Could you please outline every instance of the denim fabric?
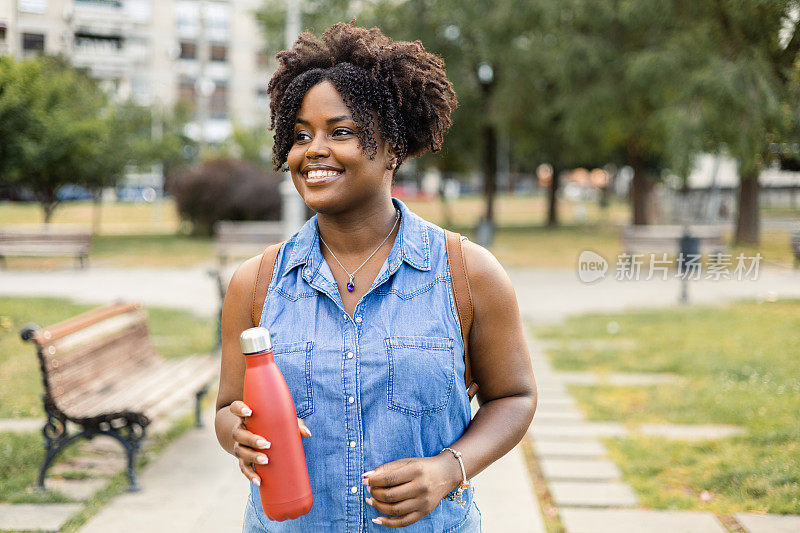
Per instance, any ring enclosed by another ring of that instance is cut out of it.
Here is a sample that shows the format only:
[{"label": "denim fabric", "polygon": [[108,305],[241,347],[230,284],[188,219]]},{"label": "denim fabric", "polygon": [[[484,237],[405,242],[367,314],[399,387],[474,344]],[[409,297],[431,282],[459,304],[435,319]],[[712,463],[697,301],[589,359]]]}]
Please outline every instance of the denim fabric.
[{"label": "denim fabric", "polygon": [[[392,199],[401,212],[400,228],[390,254],[369,290],[357,305],[352,318],[345,312],[330,268],[321,254],[316,216],[311,219],[280,249],[260,324],[270,330],[275,360],[286,378],[299,417],[304,419],[313,435],[302,439],[314,498],[313,509],[305,516],[283,522],[268,521],[261,508],[258,487],[251,483],[251,500],[245,520],[245,531],[294,532],[352,532],[389,530],[370,521],[380,514],[364,501],[369,495],[361,481],[361,474],[384,463],[401,458],[435,456],[461,436],[470,422],[470,406],[464,383],[463,341],[452,295],[443,230],[412,213],[400,200]],[[444,498],[430,514],[404,530],[447,533],[480,530],[480,516],[473,504],[473,488],[464,492],[465,505]]]}]

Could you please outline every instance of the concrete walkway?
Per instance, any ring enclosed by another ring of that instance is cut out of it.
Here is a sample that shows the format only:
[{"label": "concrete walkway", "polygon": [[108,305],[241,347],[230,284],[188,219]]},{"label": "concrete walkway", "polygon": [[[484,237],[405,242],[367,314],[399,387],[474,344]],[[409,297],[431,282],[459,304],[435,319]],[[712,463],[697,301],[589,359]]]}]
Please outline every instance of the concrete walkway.
[{"label": "concrete walkway", "polygon": [[[85,525],[84,531],[240,531],[247,486],[234,461],[218,448],[210,421],[204,430],[191,430],[168,448],[141,474],[142,493],[121,495]],[[65,297],[79,301],[101,304],[119,299],[134,300],[153,305],[186,309],[205,316],[215,316],[219,305],[215,284],[204,266],[185,269],[118,269],[91,267],[85,270],[62,270],[45,272],[5,271],[0,278],[0,295]],[[680,288],[679,281],[615,281],[612,272],[605,280],[589,285],[580,282],[574,270],[508,269],[524,317],[534,323],[557,322],[574,313],[619,311],[639,307],[670,306],[676,304]],[[475,479],[485,532],[545,531],[518,447]],[[599,490],[584,492],[585,497],[614,495],[622,506],[636,504],[635,496],[625,484],[608,485],[618,477],[615,464],[578,462],[601,459],[606,452],[596,437],[581,437],[568,440],[532,439],[537,454],[554,458],[545,468],[552,479],[578,467],[586,471],[584,482],[607,483]],[[690,300],[694,303],[715,303],[742,298],[766,299],[800,297],[800,273],[782,269],[763,268],[757,281],[701,281],[690,284]],[[566,392],[566,387],[541,365],[546,361],[534,347],[534,361],[542,401],[533,426],[533,432],[547,420],[582,421]],[[563,520],[569,533],[584,531],[602,532],[594,526],[601,522],[638,524],[636,513],[609,515],[610,509],[564,506]],[[551,481],[551,491],[562,503],[577,496],[575,481]],[[641,530],[695,531],[679,521],[657,520]],[[770,518],[759,515],[742,515],[741,523],[759,533]],[[780,522],[780,527],[799,529],[790,517]],[[685,520],[701,523],[687,514]],[[703,531],[714,531],[715,524]],[[661,530],[653,524],[665,525]]]},{"label": "concrete walkway", "polygon": [[[83,302],[102,304],[121,299],[141,301],[145,304],[185,309],[206,316],[215,316],[219,305],[215,282],[208,274],[208,266],[200,266],[184,269],[121,269],[101,267],[90,267],[84,270],[22,271],[6,270],[0,278],[0,295],[64,297]],[[678,301],[681,286],[679,280],[617,281],[612,270],[605,279],[591,284],[585,284],[578,279],[575,269],[506,269],[515,287],[522,315],[534,323],[559,322],[569,315],[590,312],[615,312],[633,308],[674,306]],[[758,279],[753,281],[705,280],[689,282],[689,298],[691,303],[714,304],[739,299],[800,298],[800,271],[762,266]]]}]

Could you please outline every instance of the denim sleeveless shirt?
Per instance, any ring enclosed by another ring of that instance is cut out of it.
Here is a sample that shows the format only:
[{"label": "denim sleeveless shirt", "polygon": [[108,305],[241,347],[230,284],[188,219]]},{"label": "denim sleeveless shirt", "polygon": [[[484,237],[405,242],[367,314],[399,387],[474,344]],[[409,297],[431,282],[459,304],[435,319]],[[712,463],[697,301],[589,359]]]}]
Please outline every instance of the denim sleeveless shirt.
[{"label": "denim sleeveless shirt", "polygon": [[[252,530],[274,532],[352,532],[389,530],[370,521],[382,515],[364,501],[369,495],[361,481],[361,473],[399,458],[435,456],[462,436],[471,419],[470,405],[464,382],[463,341],[452,292],[443,230],[412,213],[400,200],[391,199],[401,213],[399,230],[388,258],[366,294],[360,299],[351,318],[345,311],[331,271],[320,250],[318,227],[315,215],[280,248],[260,323],[271,332],[274,357],[291,391],[298,416],[305,421],[313,436],[302,439],[314,498],[312,510],[302,517],[282,522],[271,521],[263,514],[257,486],[252,483],[247,515],[256,515]],[[478,531],[472,486],[463,493],[464,506],[446,497],[425,517],[403,530],[418,532]]]}]

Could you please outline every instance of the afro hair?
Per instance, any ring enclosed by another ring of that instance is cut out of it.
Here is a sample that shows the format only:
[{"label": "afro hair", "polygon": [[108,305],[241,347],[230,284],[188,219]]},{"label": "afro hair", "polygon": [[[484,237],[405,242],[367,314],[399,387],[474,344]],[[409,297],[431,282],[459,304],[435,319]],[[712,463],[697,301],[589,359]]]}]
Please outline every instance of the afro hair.
[{"label": "afro hair", "polygon": [[444,135],[451,125],[451,113],[458,105],[451,82],[446,78],[443,59],[426,51],[420,41],[392,41],[377,28],[368,29],[357,27],[352,22],[334,24],[318,38],[308,32],[302,32],[291,49],[281,51],[276,55],[279,65],[268,85],[271,121],[270,129],[274,129],[273,163],[277,171],[286,163],[289,150],[293,144],[295,122],[303,97],[311,87],[324,80],[330,81],[342,97],[358,126],[357,135],[363,150],[373,159],[376,153],[375,129],[396,153],[399,165],[405,158],[421,155],[427,150],[436,151],[441,149]]}]

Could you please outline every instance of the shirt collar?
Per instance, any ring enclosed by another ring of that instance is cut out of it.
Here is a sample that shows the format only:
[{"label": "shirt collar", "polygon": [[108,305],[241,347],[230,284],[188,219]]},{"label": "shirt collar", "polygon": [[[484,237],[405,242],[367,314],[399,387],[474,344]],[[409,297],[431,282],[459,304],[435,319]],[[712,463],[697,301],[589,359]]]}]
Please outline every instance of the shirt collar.
[{"label": "shirt collar", "polygon": [[[417,215],[410,211],[404,203],[398,199],[392,198],[394,206],[401,211],[400,227],[393,247],[388,259],[389,269],[392,273],[399,265],[399,260],[404,261],[416,269],[422,271],[430,271],[430,247],[427,223]],[[317,215],[313,215],[293,238],[293,243],[284,276],[294,268],[301,265],[308,265],[310,270],[316,271],[320,265],[313,264],[322,260],[322,255],[319,249],[319,235]]]}]

